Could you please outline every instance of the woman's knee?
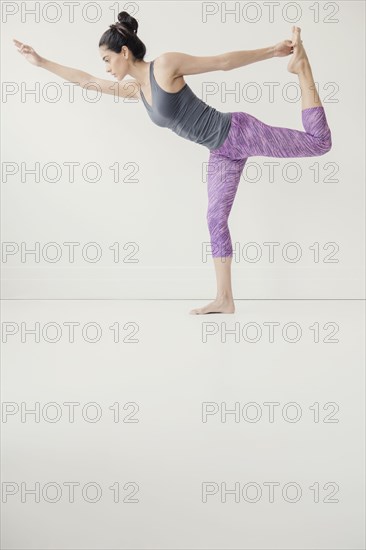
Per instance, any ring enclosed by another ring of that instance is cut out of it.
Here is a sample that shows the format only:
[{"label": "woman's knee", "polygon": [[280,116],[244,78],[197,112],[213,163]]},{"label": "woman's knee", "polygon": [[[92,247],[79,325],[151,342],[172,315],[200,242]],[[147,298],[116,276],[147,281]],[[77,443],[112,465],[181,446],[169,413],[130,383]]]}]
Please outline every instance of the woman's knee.
[{"label": "woman's knee", "polygon": [[323,141],[322,148],[323,146],[324,153],[326,153],[330,151],[332,147],[332,144],[331,133],[328,134],[330,135],[326,137]]},{"label": "woman's knee", "polygon": [[332,140],[331,133],[330,131],[326,133],[326,135],[316,140],[315,149],[315,154],[319,156],[323,155],[327,153],[331,150],[332,146]]}]

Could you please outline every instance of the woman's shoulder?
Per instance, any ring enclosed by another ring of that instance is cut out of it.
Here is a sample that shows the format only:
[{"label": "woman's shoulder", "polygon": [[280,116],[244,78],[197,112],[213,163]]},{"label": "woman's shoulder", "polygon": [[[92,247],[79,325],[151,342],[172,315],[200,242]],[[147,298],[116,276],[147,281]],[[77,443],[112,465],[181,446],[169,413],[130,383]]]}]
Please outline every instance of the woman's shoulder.
[{"label": "woman's shoulder", "polygon": [[165,52],[156,57],[153,61],[153,70],[154,74],[159,84],[159,81],[171,91],[173,92],[178,91],[185,83],[183,76],[177,73],[177,64],[179,52]]}]

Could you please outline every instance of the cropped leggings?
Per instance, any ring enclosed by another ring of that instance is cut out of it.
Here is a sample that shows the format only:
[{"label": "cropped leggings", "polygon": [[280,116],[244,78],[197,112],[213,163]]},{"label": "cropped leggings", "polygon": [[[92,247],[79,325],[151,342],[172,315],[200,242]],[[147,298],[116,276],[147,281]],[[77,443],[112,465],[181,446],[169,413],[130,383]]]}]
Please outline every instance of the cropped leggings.
[{"label": "cropped leggings", "polygon": [[230,129],[225,141],[219,148],[210,151],[207,179],[208,203],[207,220],[210,236],[212,257],[223,257],[232,256],[232,245],[228,223],[229,216],[242,172],[248,158],[252,156],[260,156],[282,158],[305,157],[319,156],[328,152],[332,146],[330,130],[328,126],[323,105],[302,110],[302,121],[305,132],[294,129],[267,125],[253,116],[244,112],[233,112]]}]

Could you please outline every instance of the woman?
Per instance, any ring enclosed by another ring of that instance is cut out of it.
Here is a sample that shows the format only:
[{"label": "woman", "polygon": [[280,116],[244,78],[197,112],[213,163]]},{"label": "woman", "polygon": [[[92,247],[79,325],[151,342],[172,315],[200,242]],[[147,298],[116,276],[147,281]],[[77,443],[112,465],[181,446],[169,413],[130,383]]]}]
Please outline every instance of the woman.
[{"label": "woman", "polygon": [[[111,81],[97,78],[79,70],[57,64],[41,57],[31,47],[13,39],[18,51],[29,61],[83,87],[93,83],[98,85],[103,93],[141,99],[151,119],[155,124],[169,128],[180,136],[205,146],[210,150],[208,169],[208,204],[207,219],[211,242],[211,250],[216,272],[217,288],[216,299],[204,307],[191,310],[190,314],[225,313],[235,313],[231,282],[232,245],[228,225],[228,219],[241,175],[247,159],[251,156],[262,156],[284,158],[321,156],[331,149],[331,134],[322,105],[315,86],[310,65],[301,40],[299,27],[292,26],[292,40],[286,40],[270,47],[256,50],[231,52],[209,57],[196,57],[176,52],[166,52],[151,62],[144,62],[146,48],[137,35],[138,22],[124,10],[118,15],[118,22],[110,26],[100,39],[99,46],[100,55],[106,64],[106,71],[118,79],[118,85],[111,85]],[[287,70],[298,75],[302,94],[302,120],[305,131],[270,126],[244,112],[223,113],[208,105],[198,98],[183,79],[184,75],[198,74],[218,70],[229,70],[272,57],[282,57],[292,54]],[[128,74],[134,78],[122,80]]]}]

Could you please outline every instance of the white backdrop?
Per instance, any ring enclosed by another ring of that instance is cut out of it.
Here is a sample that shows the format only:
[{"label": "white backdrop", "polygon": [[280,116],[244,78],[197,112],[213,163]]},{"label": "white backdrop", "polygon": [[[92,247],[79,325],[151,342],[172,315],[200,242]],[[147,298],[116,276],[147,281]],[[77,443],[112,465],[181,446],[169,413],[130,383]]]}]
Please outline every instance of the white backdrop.
[{"label": "white backdrop", "polygon": [[[302,27],[303,39],[332,133],[333,148],[322,157],[294,159],[249,158],[242,176],[229,221],[235,255],[233,261],[233,289],[236,298],[363,298],[364,249],[364,2],[205,2],[183,1],[179,2],[80,2],[75,5],[73,21],[64,2],[2,2],[2,244],[3,298],[212,298],[215,292],[214,268],[210,255],[204,255],[210,238],[206,221],[208,149],[151,123],[142,101],[117,99],[65,83],[60,77],[26,62],[13,46],[12,37],[31,45],[42,57],[109,79],[98,51],[98,39],[124,8],[139,21],[139,36],[147,47],[146,62],[170,50],[201,56],[267,47],[290,37],[292,24]],[[269,124],[302,130],[301,101],[297,77],[287,71],[288,58],[274,58],[226,72],[220,71],[185,77],[186,81],[196,94],[219,111],[246,111]],[[274,243],[274,259],[270,261],[270,243]],[[68,167],[75,162],[74,178]],[[71,243],[75,243],[73,261]]]}]

